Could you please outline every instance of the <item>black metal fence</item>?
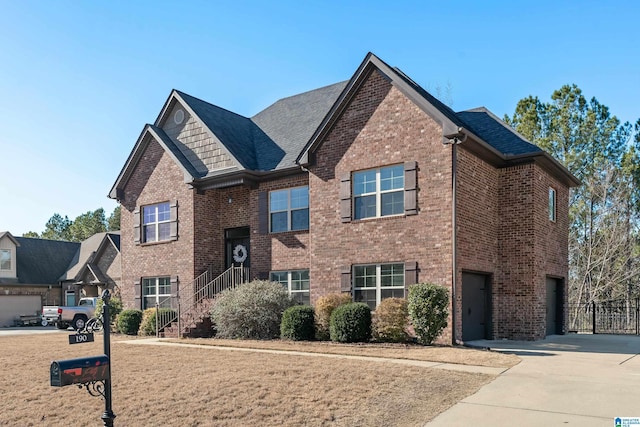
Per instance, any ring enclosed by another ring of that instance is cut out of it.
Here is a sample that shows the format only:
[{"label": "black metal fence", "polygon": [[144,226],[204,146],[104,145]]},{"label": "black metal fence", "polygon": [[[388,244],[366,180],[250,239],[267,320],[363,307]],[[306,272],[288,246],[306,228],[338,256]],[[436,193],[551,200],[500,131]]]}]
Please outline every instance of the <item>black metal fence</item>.
[{"label": "black metal fence", "polygon": [[596,334],[631,334],[640,335],[640,297],[628,300],[622,300],[599,302],[595,302],[584,304],[569,304],[568,308],[569,325],[568,332],[584,332]]}]

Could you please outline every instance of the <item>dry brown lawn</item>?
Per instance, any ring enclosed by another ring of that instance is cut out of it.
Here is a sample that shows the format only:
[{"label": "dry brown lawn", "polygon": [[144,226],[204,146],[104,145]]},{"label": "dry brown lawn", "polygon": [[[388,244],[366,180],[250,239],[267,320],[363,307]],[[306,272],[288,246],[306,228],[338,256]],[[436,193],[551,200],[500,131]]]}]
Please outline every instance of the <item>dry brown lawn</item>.
[{"label": "dry brown lawn", "polygon": [[[117,426],[419,426],[492,380],[492,376],[376,362],[244,352],[217,351],[211,348],[127,345],[121,341],[133,338],[112,336],[113,409]],[[65,333],[0,337],[0,362],[3,367],[0,377],[0,426],[100,426],[104,403],[101,398],[91,396],[83,389],[73,386],[58,388],[49,386],[50,361],[102,354],[102,336],[96,335],[97,342],[70,346]],[[372,351],[379,358],[403,349],[365,346],[353,347],[348,351]],[[481,352],[491,367],[490,356],[492,352]],[[260,342],[264,345],[289,345],[289,343]],[[250,343],[233,341],[234,345]]]}]

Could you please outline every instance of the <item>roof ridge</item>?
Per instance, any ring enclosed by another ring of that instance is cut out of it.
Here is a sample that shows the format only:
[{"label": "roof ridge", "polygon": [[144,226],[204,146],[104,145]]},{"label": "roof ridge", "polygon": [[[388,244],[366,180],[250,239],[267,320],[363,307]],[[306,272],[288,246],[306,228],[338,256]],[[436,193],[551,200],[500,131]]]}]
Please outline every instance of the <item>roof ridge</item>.
[{"label": "roof ridge", "polygon": [[208,105],[209,106],[222,110],[235,115],[239,117],[243,118],[247,120],[251,119],[248,117],[228,109],[215,104],[209,102],[197,97],[191,95],[176,89],[172,89],[182,97],[188,97],[194,100]]}]

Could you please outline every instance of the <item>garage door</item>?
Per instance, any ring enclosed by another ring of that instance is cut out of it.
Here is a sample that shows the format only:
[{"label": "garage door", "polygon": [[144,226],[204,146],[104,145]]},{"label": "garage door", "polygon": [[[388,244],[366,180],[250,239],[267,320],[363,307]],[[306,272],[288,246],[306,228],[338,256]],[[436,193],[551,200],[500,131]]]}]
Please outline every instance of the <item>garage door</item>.
[{"label": "garage door", "polygon": [[0,327],[13,325],[15,318],[21,315],[41,313],[42,308],[41,301],[41,296],[37,295],[2,295],[0,298]]}]

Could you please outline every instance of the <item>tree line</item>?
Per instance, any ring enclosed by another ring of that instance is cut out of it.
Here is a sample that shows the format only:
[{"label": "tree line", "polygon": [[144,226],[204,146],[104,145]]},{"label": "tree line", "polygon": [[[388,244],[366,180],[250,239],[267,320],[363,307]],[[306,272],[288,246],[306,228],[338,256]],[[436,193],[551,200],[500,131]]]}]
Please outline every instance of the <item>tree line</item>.
[{"label": "tree line", "polygon": [[89,211],[80,215],[73,220],[69,220],[67,216],[63,218],[60,214],[56,213],[49,219],[45,225],[45,230],[41,233],[30,231],[22,235],[25,237],[38,238],[52,240],[59,240],[75,242],[82,242],[96,233],[120,230],[120,215],[121,207],[117,206],[111,214],[107,218],[103,208],[96,209],[95,211]]},{"label": "tree line", "polygon": [[569,211],[570,221],[569,256],[569,303],[587,303],[640,297],[640,119],[634,124],[622,122],[595,98],[587,99],[576,85],[566,85],[552,93],[550,101],[545,102],[532,95],[519,101],[512,116],[505,116],[504,120],[522,135],[548,152],[564,164],[583,184],[571,190]]}]

